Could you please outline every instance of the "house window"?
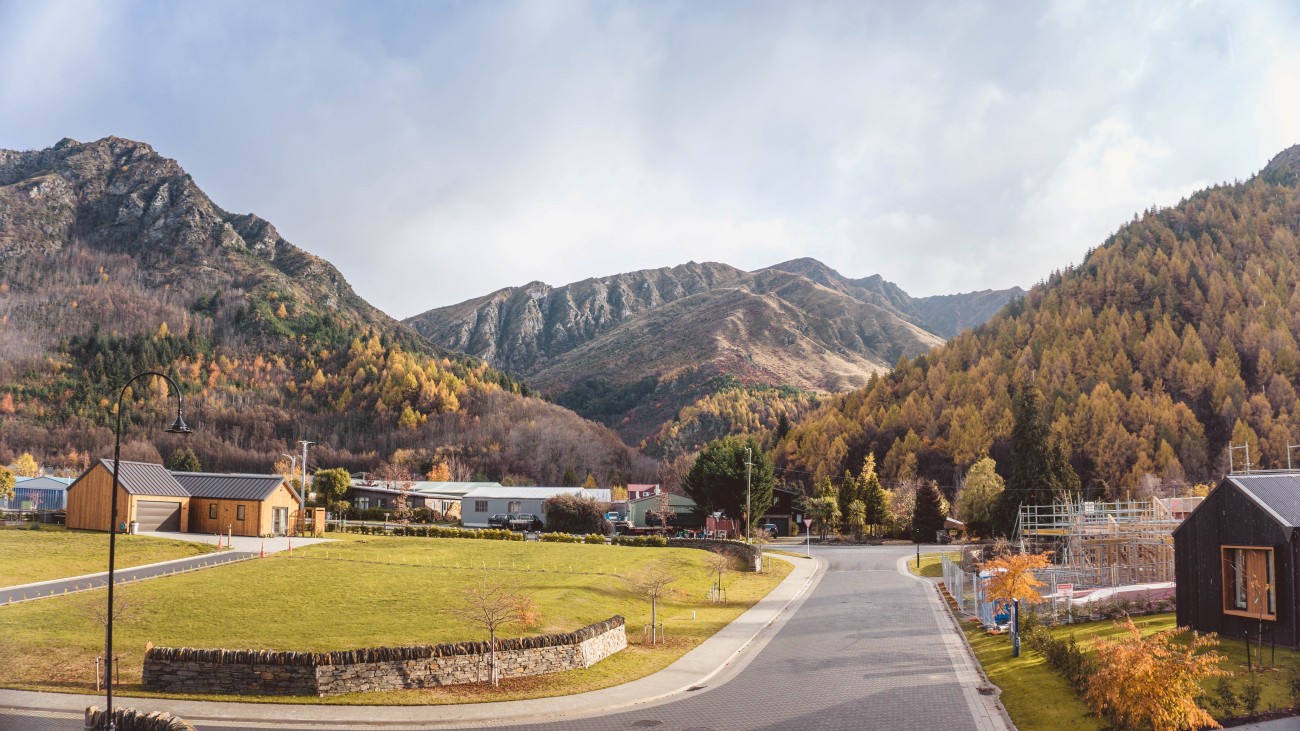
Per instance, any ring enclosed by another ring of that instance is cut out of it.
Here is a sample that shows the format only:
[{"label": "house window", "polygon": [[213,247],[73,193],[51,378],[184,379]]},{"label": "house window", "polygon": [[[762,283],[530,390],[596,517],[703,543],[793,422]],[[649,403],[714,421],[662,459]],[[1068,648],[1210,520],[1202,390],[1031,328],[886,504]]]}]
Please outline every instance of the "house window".
[{"label": "house window", "polygon": [[242,521],[246,520],[246,506],[241,504],[237,506],[237,520]]},{"label": "house window", "polygon": [[359,496],[355,498],[356,508],[359,510],[365,510],[369,508],[369,497]]},{"label": "house window", "polygon": [[217,519],[218,515],[218,504],[214,502],[209,504],[209,509],[208,511],[209,519]]},{"label": "house window", "polygon": [[1268,547],[1222,546],[1223,593],[1223,610],[1225,614],[1276,621],[1276,587],[1273,548]]},{"label": "house window", "polygon": [[479,513],[484,513],[488,512],[488,500],[474,500],[474,512]]},{"label": "house window", "polygon": [[508,501],[507,513],[520,513],[522,510],[522,505],[521,501],[516,500],[514,501]]}]

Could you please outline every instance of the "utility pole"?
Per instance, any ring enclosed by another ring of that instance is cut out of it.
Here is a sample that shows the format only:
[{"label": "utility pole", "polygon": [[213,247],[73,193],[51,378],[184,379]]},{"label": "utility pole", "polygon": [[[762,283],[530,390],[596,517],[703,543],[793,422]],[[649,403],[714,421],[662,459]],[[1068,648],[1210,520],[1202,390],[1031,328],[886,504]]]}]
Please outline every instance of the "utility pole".
[{"label": "utility pole", "polygon": [[300,500],[299,525],[304,529],[306,524],[305,515],[305,499],[307,488],[307,479],[306,475],[307,467],[307,454],[308,446],[314,443],[304,440],[300,440],[302,447],[301,476],[299,496]]},{"label": "utility pole", "polygon": [[752,494],[751,479],[752,457],[752,448],[746,447],[746,477],[747,489],[746,522],[746,540],[747,544],[752,542],[751,533],[752,521]]}]

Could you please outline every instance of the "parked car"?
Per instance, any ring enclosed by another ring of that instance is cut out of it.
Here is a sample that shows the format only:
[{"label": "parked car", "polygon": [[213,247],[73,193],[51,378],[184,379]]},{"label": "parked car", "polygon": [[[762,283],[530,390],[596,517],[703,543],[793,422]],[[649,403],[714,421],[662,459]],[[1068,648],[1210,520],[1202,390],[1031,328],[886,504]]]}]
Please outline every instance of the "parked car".
[{"label": "parked car", "polygon": [[487,523],[490,528],[499,528],[506,529],[510,528],[511,516],[508,514],[496,514],[489,517]]},{"label": "parked car", "polygon": [[534,531],[541,530],[543,526],[543,522],[535,515],[529,514],[515,513],[508,516],[508,527],[513,530],[528,531]]},{"label": "parked car", "polygon": [[779,534],[779,530],[776,524],[768,523],[763,526],[762,530],[767,533],[770,537],[774,538]]}]

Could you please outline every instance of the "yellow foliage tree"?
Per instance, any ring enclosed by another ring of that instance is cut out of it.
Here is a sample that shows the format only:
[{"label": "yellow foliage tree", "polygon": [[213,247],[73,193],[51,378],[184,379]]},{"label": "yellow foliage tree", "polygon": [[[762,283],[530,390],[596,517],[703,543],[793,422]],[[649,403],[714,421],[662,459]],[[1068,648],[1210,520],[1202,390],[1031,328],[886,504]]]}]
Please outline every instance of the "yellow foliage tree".
[{"label": "yellow foliage tree", "polygon": [[598,486],[596,479],[594,475],[589,472],[586,478],[582,485],[583,488],[597,488]]},{"label": "yellow foliage tree", "polygon": [[1032,574],[1033,570],[1048,567],[1048,560],[1045,554],[1004,554],[979,565],[981,569],[990,573],[989,583],[986,590],[988,598],[993,601],[1010,603],[1015,598],[1029,604],[1036,604],[1044,601],[1037,588],[1046,585]]},{"label": "yellow foliage tree", "polygon": [[1201,693],[1200,680],[1227,673],[1218,666],[1225,656],[1206,648],[1218,646],[1218,640],[1213,634],[1202,636],[1194,634],[1191,642],[1180,642],[1176,638],[1190,630],[1184,627],[1167,630],[1144,638],[1131,619],[1126,618],[1124,627],[1126,634],[1114,639],[1098,639],[1095,644],[1096,671],[1087,679],[1084,695],[1085,701],[1099,714],[1107,716],[1120,728],[1150,728],[1154,731],[1181,731],[1185,729],[1222,728],[1195,700]]},{"label": "yellow foliage tree", "polygon": [[451,474],[450,469],[445,462],[436,462],[431,467],[426,475],[426,480],[434,482],[440,482],[451,481]]},{"label": "yellow foliage tree", "polygon": [[39,476],[40,468],[38,463],[30,453],[23,452],[15,461],[13,465],[13,474],[20,477],[35,477]]}]

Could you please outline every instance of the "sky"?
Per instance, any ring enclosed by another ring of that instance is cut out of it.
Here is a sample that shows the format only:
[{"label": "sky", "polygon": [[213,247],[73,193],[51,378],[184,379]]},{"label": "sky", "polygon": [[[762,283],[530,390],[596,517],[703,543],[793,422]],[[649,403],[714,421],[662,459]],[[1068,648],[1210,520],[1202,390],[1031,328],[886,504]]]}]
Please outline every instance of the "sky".
[{"label": "sky", "polygon": [[335,263],[363,297],[398,318],[536,280],[558,285],[590,277],[696,261],[718,261],[749,270],[809,255],[854,278],[878,273],[916,296],[1031,285],[1080,258],[1142,209],[1168,205],[1209,184],[1247,178],[1300,137],[1300,5],[1289,0],[1241,2],[713,2],[702,0],[639,2],[15,2],[0,0],[0,149],[37,149],[69,136],[83,142],[113,135],[144,141],[181,164],[220,207],[264,216],[290,241]]}]

